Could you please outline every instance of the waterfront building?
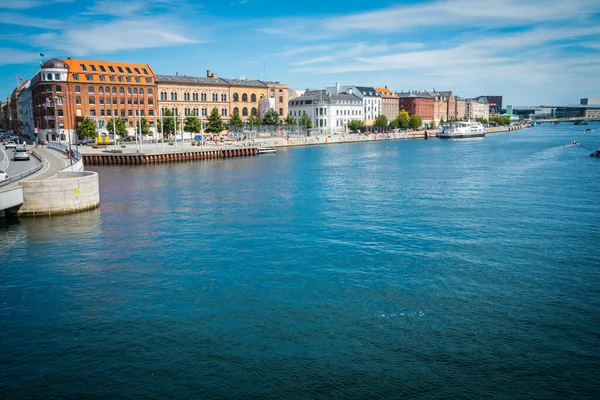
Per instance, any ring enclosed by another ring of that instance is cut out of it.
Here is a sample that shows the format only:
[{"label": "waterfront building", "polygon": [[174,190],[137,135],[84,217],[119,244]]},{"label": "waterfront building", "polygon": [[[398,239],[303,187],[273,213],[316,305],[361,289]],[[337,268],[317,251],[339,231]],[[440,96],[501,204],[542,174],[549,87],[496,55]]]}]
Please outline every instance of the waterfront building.
[{"label": "waterfront building", "polygon": [[353,94],[341,93],[329,93],[325,90],[307,91],[301,96],[289,101],[289,114],[298,121],[306,114],[310,117],[314,129],[321,132],[342,133],[347,132],[347,123],[353,120],[364,120],[363,111],[363,99]]},{"label": "waterfront building", "polygon": [[259,80],[254,80],[243,77],[239,77],[237,78],[228,78],[224,80],[228,83],[229,96],[230,98],[231,113],[238,113],[242,119],[246,119],[251,116],[258,117],[258,108],[260,100],[268,97],[268,85]]},{"label": "waterfront building", "polygon": [[482,118],[489,121],[489,104],[487,103],[487,99],[483,97],[472,99],[466,99],[466,118],[469,120],[475,120],[478,118]]},{"label": "waterfront building", "polygon": [[436,91],[434,88],[432,92],[426,92],[434,98],[434,121],[438,124],[441,120],[446,121],[451,118],[455,118],[455,97],[452,91]]},{"label": "waterfront building", "polygon": [[595,97],[597,98],[582,98],[580,101],[580,105],[600,105],[600,97]]},{"label": "waterfront building", "polygon": [[8,108],[8,130],[9,130],[16,134],[21,134],[21,126],[19,118],[19,103],[18,99],[21,92],[25,86],[29,86],[29,80],[24,80],[15,88],[7,100]]},{"label": "waterfront building", "polygon": [[222,118],[227,119],[230,113],[230,100],[229,83],[209,70],[206,77],[182,76],[177,73],[174,75],[168,75],[156,74],[156,80],[158,95],[159,116],[164,114],[167,108],[176,116],[198,116],[202,121],[206,119],[213,109],[217,109]]},{"label": "waterfront building", "polygon": [[8,115],[9,109],[8,104],[5,100],[5,102],[0,102],[0,129],[3,130],[8,130]]},{"label": "waterfront building", "polygon": [[360,98],[363,103],[363,112],[362,114],[365,125],[371,126],[375,124],[375,120],[382,112],[381,108],[382,106],[382,95],[372,87],[348,85],[344,86],[340,86],[337,82],[335,87],[328,87],[325,89],[327,94],[345,94],[354,95]]},{"label": "waterfront building", "polygon": [[270,101],[272,108],[276,110],[282,123],[288,114],[289,96],[289,87],[285,84],[279,82],[273,81],[262,81],[267,85],[268,91],[268,99],[273,99],[272,104]]},{"label": "waterfront building", "polygon": [[592,104],[582,105],[571,105],[559,107],[556,108],[555,115],[558,118],[600,118],[600,102],[596,105]]},{"label": "waterfront building", "polygon": [[157,111],[155,74],[148,64],[135,64],[105,61],[82,60],[68,58],[64,60],[56,59],[48,60],[41,65],[41,69],[32,79],[31,87],[33,103],[34,122],[38,130],[38,138],[42,140],[57,140],[73,142],[77,140],[76,133],[76,126],[87,117],[95,121],[100,134],[113,135],[106,130],[107,121],[114,116],[124,120],[129,134],[133,134],[139,121],[143,116],[148,122],[152,132],[156,132]]},{"label": "waterfront building", "polygon": [[455,96],[455,112],[454,114],[456,119],[461,120],[465,120],[467,115],[466,110],[466,99],[458,96]]},{"label": "waterfront building", "polygon": [[266,113],[271,109],[276,109],[275,98],[264,98],[260,100],[259,105],[259,116],[261,119],[265,117]]},{"label": "waterfront building", "polygon": [[424,123],[430,123],[434,120],[435,98],[426,92],[410,91],[408,92],[397,92],[396,94],[399,99],[399,109],[407,111],[411,115],[417,115],[421,117]]},{"label": "waterfront building", "polygon": [[399,110],[399,100],[398,96],[385,86],[384,88],[375,88],[376,91],[381,94],[381,114],[386,116],[389,122],[393,120],[398,116]]},{"label": "waterfront building", "polygon": [[492,117],[492,115],[499,115],[501,112],[503,108],[503,96],[499,95],[485,95],[477,97],[480,98],[482,97],[485,98],[489,105],[490,109],[490,117]]},{"label": "waterfront building", "polygon": [[33,114],[33,108],[32,97],[30,87],[30,81],[26,80],[21,86],[21,90],[18,96],[17,103],[18,119],[20,131],[20,134],[31,140],[35,138]]}]

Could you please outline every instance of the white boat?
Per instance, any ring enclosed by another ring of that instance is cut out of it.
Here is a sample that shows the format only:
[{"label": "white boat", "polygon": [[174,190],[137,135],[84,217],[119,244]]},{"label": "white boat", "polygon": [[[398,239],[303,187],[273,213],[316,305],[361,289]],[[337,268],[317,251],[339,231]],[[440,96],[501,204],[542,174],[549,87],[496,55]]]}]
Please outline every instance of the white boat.
[{"label": "white boat", "polygon": [[276,153],[276,150],[273,148],[259,148],[258,150],[258,154],[265,154]]},{"label": "white boat", "polygon": [[460,121],[458,122],[453,122],[445,126],[442,132],[439,136],[439,138],[444,139],[455,139],[472,138],[485,137],[485,130],[482,124],[478,122],[468,121],[466,122]]}]

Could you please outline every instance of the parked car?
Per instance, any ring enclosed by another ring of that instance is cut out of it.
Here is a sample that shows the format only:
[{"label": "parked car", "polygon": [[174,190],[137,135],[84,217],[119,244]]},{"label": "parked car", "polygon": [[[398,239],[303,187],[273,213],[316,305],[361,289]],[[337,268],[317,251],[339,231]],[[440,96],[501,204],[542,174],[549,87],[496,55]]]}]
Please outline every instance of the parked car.
[{"label": "parked car", "polygon": [[92,144],[95,142],[91,139],[82,139],[77,142],[78,145],[83,145]]},{"label": "parked car", "polygon": [[4,171],[0,170],[0,182],[5,180],[8,179],[8,176]]},{"label": "parked car", "polygon": [[15,142],[11,140],[7,140],[9,141],[5,141],[4,144],[5,149],[12,148],[16,148],[17,146]]},{"label": "parked car", "polygon": [[30,160],[30,155],[24,147],[17,147],[19,148],[15,148],[13,158],[14,161]]}]

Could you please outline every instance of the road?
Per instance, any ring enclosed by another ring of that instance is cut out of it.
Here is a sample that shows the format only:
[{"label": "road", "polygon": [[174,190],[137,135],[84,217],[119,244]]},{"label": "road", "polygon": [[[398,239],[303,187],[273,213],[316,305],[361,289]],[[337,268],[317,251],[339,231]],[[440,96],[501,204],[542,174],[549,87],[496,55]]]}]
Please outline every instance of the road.
[{"label": "road", "polygon": [[26,161],[13,161],[13,155],[14,149],[7,149],[5,150],[2,145],[0,148],[0,169],[7,173],[9,177],[13,177],[22,173],[35,167],[39,162],[34,156],[30,156],[30,160]]}]

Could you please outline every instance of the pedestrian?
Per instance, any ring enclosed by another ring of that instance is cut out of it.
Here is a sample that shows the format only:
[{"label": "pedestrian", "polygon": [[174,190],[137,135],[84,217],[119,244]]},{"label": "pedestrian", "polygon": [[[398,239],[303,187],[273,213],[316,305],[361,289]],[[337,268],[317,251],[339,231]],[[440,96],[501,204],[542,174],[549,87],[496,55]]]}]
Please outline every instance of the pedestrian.
[{"label": "pedestrian", "polygon": [[70,158],[70,152],[68,148],[66,151],[66,154],[67,158]]}]

